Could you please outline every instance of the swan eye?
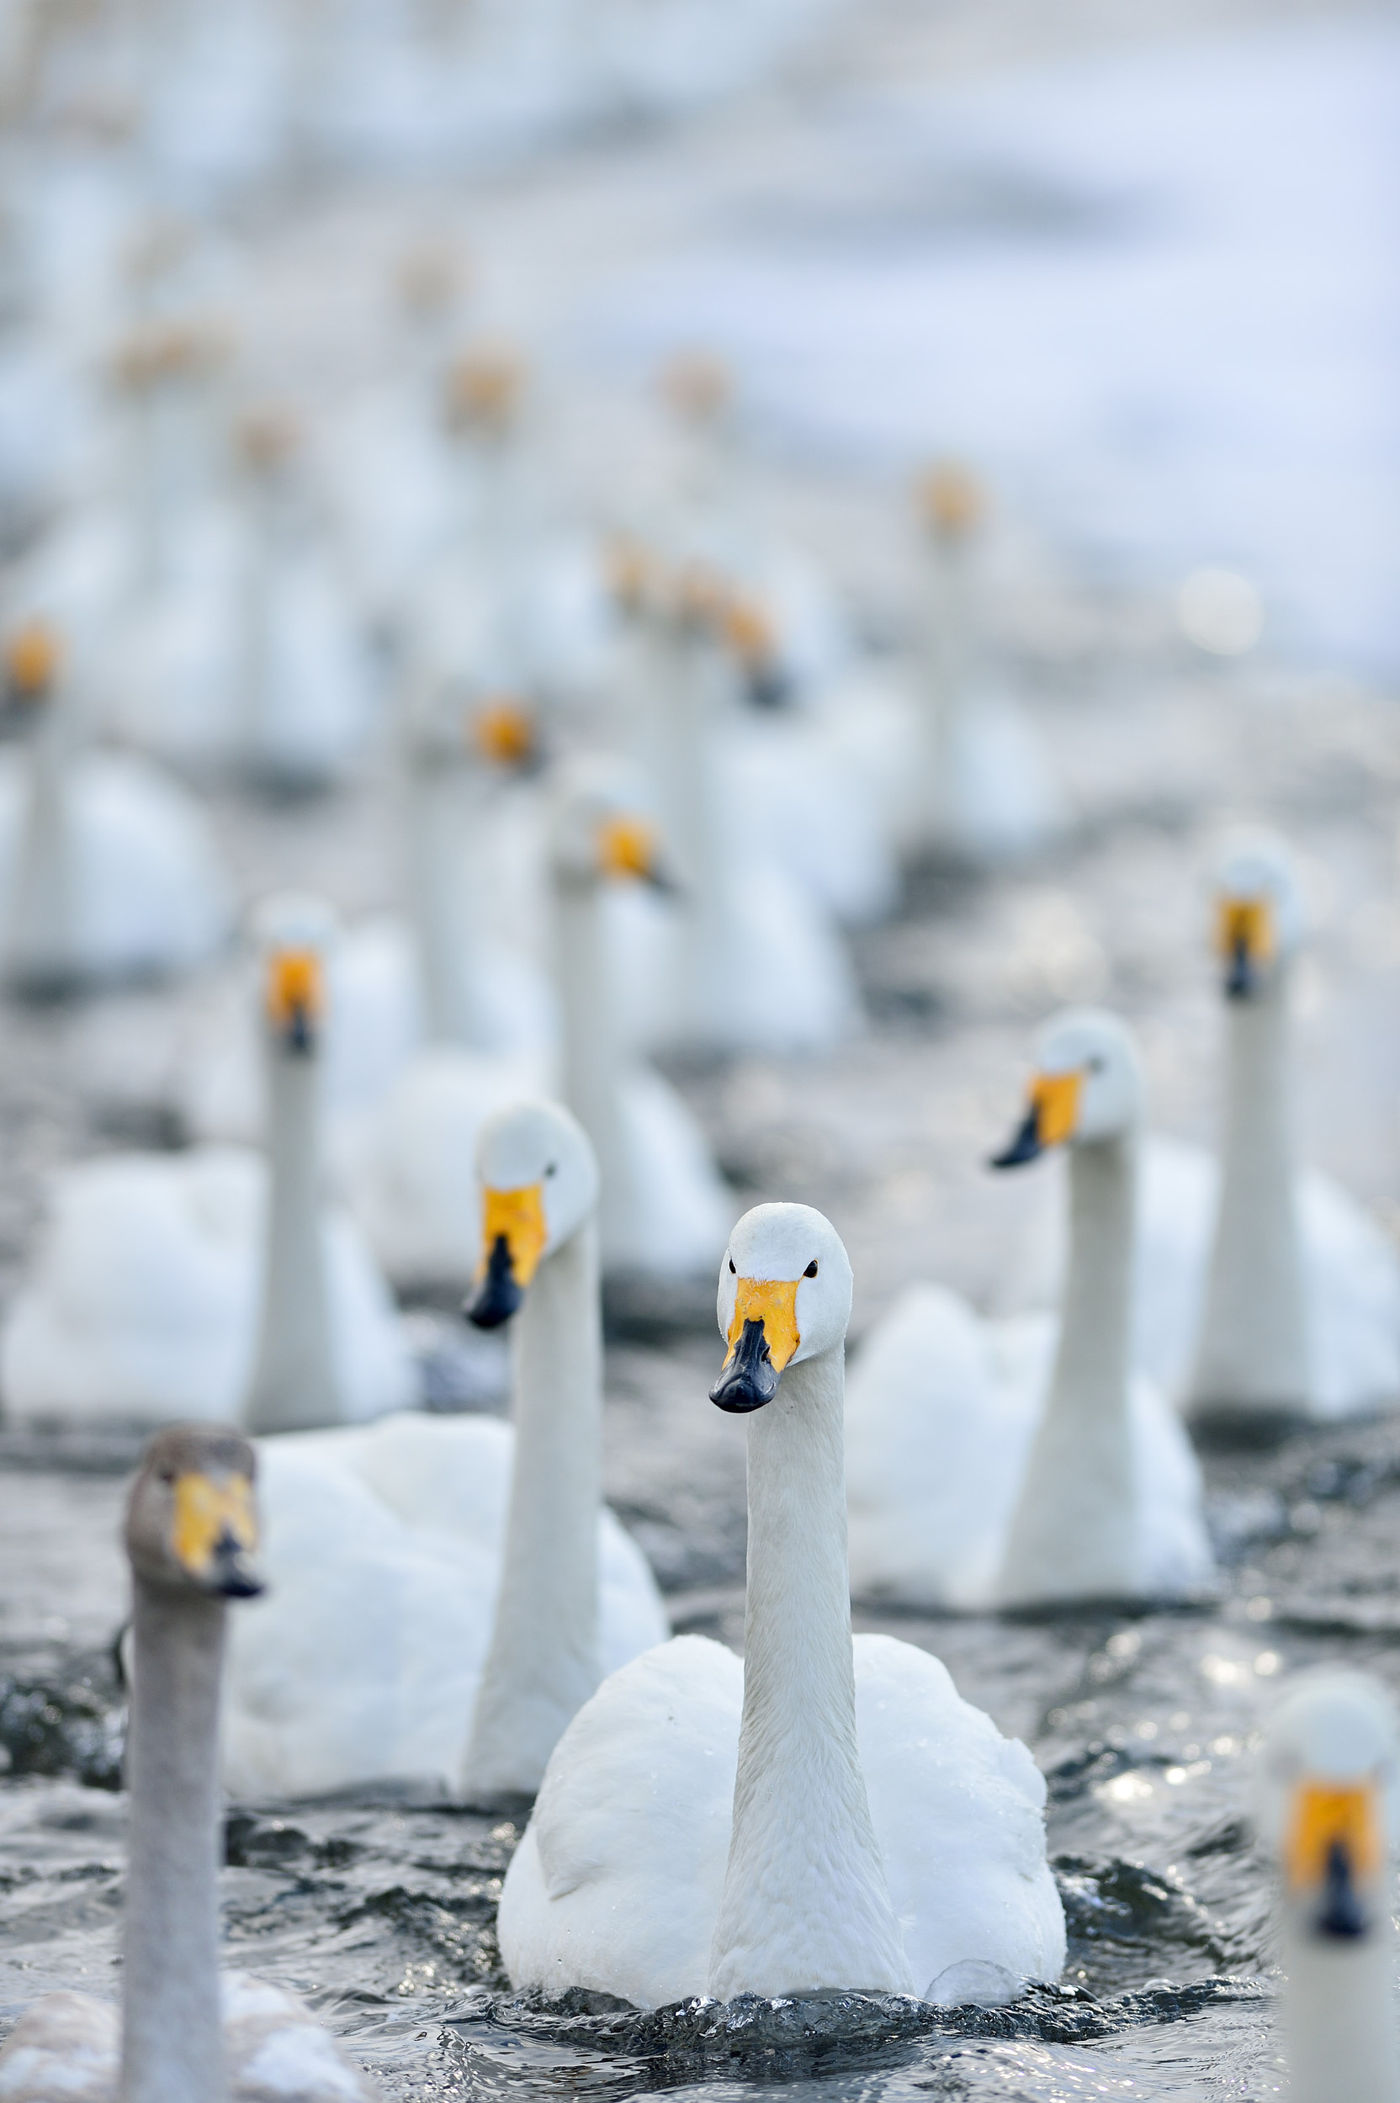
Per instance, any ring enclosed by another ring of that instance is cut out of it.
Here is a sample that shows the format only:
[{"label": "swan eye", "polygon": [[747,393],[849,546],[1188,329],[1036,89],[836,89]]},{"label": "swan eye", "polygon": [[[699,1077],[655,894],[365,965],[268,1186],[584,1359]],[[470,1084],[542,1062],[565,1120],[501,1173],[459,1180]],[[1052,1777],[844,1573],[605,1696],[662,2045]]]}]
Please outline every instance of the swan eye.
[{"label": "swan eye", "polygon": [[816,1259],[813,1259],[806,1268],[803,1275],[808,1278],[815,1278],[818,1274],[818,1263]]},{"label": "swan eye", "polygon": [[557,1172],[557,1163],[551,1162],[545,1166],[544,1174],[547,1179],[555,1176]]},{"label": "swan eye", "polygon": [[1088,1071],[1097,1073],[1103,1071],[1105,1062],[1101,1055],[1092,1055],[1086,1062]]},{"label": "swan eye", "polygon": [[736,1267],[733,1258],[730,1256],[728,1263],[728,1267],[731,1274],[736,1274]]}]

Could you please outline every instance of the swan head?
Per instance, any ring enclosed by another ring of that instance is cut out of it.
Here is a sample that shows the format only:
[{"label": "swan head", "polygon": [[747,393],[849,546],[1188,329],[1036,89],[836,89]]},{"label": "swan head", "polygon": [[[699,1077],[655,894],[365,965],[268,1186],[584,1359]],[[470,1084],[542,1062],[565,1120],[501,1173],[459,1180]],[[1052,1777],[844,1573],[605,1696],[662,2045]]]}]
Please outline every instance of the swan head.
[{"label": "swan head", "polygon": [[787,1366],[819,1355],[843,1343],[851,1311],[853,1284],[851,1264],[839,1235],[821,1212],[798,1203],[770,1203],[749,1210],[734,1227],[719,1275],[716,1316],[728,1349],[719,1379],[709,1396],[718,1407],[737,1414],[754,1411],[773,1400]]},{"label": "swan head", "polygon": [[945,459],[934,463],[921,475],[917,489],[918,506],[924,524],[935,539],[946,544],[960,543],[968,539],[983,521],[987,507],[985,491],[970,469],[962,461]]},{"label": "swan head", "polygon": [[1224,989],[1228,999],[1241,1000],[1259,996],[1296,954],[1304,932],[1304,912],[1296,866],[1287,845],[1278,836],[1263,830],[1237,834],[1226,846],[1215,875],[1215,945],[1225,970]]},{"label": "swan head", "polygon": [[464,731],[472,754],[492,768],[511,773],[527,773],[538,765],[540,757],[539,728],[535,710],[524,695],[500,690],[482,698],[469,707]]},{"label": "swan head", "polygon": [[767,608],[757,599],[739,592],[729,595],[722,614],[722,634],[742,674],[747,698],[753,707],[771,710],[784,706],[791,698],[791,681],[783,660],[777,628]]},{"label": "swan head", "polygon": [[642,808],[641,799],[628,794],[626,784],[614,778],[611,769],[597,770],[587,763],[569,776],[556,800],[549,829],[550,866],[556,883],[564,890],[587,891],[609,881],[638,881],[665,894],[677,889],[665,865],[659,830]]},{"label": "swan head", "polygon": [[300,1059],[315,1053],[324,1020],[326,961],[335,933],[335,920],[330,908],[316,898],[287,893],[264,900],[255,917],[254,932],[261,960],[264,1020],[273,1045]]},{"label": "swan head", "polygon": [[44,620],[32,619],[19,624],[7,635],[3,648],[4,677],[6,700],[13,704],[34,704],[47,699],[55,685],[61,665],[61,645],[56,631]]},{"label": "swan head", "polygon": [[1400,1740],[1395,1703],[1387,1690],[1367,1674],[1327,1667],[1299,1675],[1277,1709],[1267,1735],[1256,1794],[1259,1833],[1280,1863],[1287,1910],[1310,1937],[1330,1942],[1359,1942],[1387,1916],[1390,1854],[1400,1812]]},{"label": "swan head", "polygon": [[480,347],[456,359],[447,373],[444,395],[444,416],[448,432],[500,439],[509,433],[518,419],[524,395],[527,368],[521,355],[503,345]]},{"label": "swan head", "polygon": [[166,1427],[150,1440],[129,1494],[123,1539],[135,1576],[166,1590],[219,1598],[253,1597],[264,1589],[253,1562],[258,1545],[259,1529],[254,1486],[256,1461],[252,1444],[234,1429],[194,1422]]},{"label": "swan head", "polygon": [[500,1111],[485,1123],[478,1139],[477,1162],[482,1194],[482,1260],[466,1313],[475,1326],[488,1330],[498,1326],[518,1309],[542,1259],[567,1242],[591,1215],[597,1203],[599,1180],[595,1153],[582,1127],[564,1107],[551,1102],[527,1102]]},{"label": "swan head", "polygon": [[990,1162],[994,1168],[1012,1168],[1031,1161],[1055,1145],[1093,1143],[1121,1137],[1136,1127],[1142,1115],[1142,1082],[1135,1042],[1125,1023],[1105,1010],[1067,1010],[1048,1023],[1038,1040],[1035,1071],[1029,1084],[1026,1114],[1006,1148]]}]

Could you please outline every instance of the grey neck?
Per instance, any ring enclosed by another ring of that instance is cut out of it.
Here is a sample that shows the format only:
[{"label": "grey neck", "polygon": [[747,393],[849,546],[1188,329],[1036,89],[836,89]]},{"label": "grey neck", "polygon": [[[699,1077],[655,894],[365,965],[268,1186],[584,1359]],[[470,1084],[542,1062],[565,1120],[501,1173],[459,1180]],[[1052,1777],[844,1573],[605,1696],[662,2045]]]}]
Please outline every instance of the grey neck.
[{"label": "grey neck", "polygon": [[517,1316],[514,1343],[515,1448],[503,1566],[491,1644],[477,1698],[465,1771],[468,1796],[536,1792],[555,1742],[599,1681],[597,1538],[602,1462],[602,1353],[596,1228],[591,1218],[561,1247],[543,1260]]},{"label": "grey neck", "polygon": [[723,826],[725,789],[719,775],[720,728],[728,703],[722,662],[712,642],[669,623],[661,661],[666,675],[653,699],[656,727],[656,773],[662,799],[664,835],[682,892],[674,903],[676,960],[674,975],[678,1034],[703,1039],[712,1034],[716,1014],[723,1014],[734,971],[731,882]]},{"label": "grey neck", "polygon": [[1136,1133],[1071,1147],[1069,1166],[1069,1260],[1053,1374],[1007,1538],[996,1590],[1001,1603],[1011,1605],[1048,1597],[1119,1598],[1140,1590],[1129,1402],[1137,1147]]},{"label": "grey neck", "polygon": [[1192,1413],[1257,1421],[1307,1414],[1311,1391],[1303,1258],[1299,1226],[1290,1085],[1289,998],[1286,968],[1280,967],[1248,998],[1229,1003],[1226,1109],[1218,1212],[1191,1394]]},{"label": "grey neck", "polygon": [[301,1054],[270,1038],[267,1051],[268,1181],[262,1308],[254,1371],[244,1415],[245,1427],[255,1433],[315,1428],[340,1422],[343,1414],[332,1352],[320,1168],[320,1074],[317,1048]]},{"label": "grey neck", "polygon": [[627,1243],[628,1225],[634,1213],[632,1175],[626,1147],[618,1083],[621,1052],[615,1025],[611,954],[598,885],[555,872],[553,887],[555,961],[561,1025],[561,1063],[564,1100],[589,1135],[597,1157],[600,1177],[599,1230],[604,1265]]},{"label": "grey neck", "polygon": [[743,1706],[729,1858],[711,1951],[710,1991],[726,2001],[742,1991],[767,1995],[842,1988],[908,1992],[911,1982],[871,1816],[857,1738],[847,1559],[843,1435],[844,1363],[842,1346],[788,1369],[775,1400],[750,1418],[748,1433],[749,1527]]},{"label": "grey neck", "polygon": [[217,1886],[219,1811],[217,1775],[219,1693],[226,1609],[224,1603],[170,1592],[137,1579],[134,1594],[134,1668],[127,1764],[130,1811],[129,1861],[124,1924],[123,2021],[119,2103],[227,2103],[220,2007]]},{"label": "grey neck", "polygon": [[1281,2022],[1288,2066],[1286,2093],[1290,2103],[1400,2103],[1400,2052],[1393,1995],[1394,1939],[1387,1905],[1382,1895],[1374,1908],[1378,1917],[1367,1935],[1356,1941],[1322,1940],[1292,1905],[1284,1924],[1279,1955],[1286,1975],[1281,1998]]}]

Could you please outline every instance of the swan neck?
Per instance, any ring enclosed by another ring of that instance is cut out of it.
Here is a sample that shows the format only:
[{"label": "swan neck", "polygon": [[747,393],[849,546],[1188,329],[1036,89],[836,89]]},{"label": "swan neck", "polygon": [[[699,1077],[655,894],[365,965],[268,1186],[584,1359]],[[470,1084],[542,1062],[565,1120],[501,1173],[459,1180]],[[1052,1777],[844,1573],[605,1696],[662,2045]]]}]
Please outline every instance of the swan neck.
[{"label": "swan neck", "polygon": [[624,1245],[632,1212],[632,1176],[627,1154],[618,1081],[621,1050],[616,1022],[611,946],[602,890],[595,882],[580,883],[556,871],[553,888],[556,981],[560,1008],[563,1098],[586,1131],[597,1156],[600,1180],[599,1229],[604,1264]]},{"label": "swan neck", "polygon": [[711,1954],[710,1991],[726,2000],[746,1991],[767,1995],[829,1989],[913,1990],[871,1816],[857,1738],[847,1559],[843,1429],[844,1375],[843,1346],[788,1368],[775,1400],[751,1418],[748,1433],[749,1528],[743,1705],[729,1858]]},{"label": "swan neck", "polygon": [[542,1261],[517,1317],[513,1346],[515,1447],[502,1573],[491,1643],[476,1703],[465,1774],[467,1794],[535,1793],[558,1736],[597,1686],[600,1675],[597,1544],[602,1464],[602,1355],[597,1234],[590,1217],[568,1241]]},{"label": "swan neck", "polygon": [[340,1421],[342,1415],[331,1344],[319,1130],[321,1086],[319,1051],[297,1052],[270,1038],[267,1049],[267,1205],[263,1257],[262,1306],[252,1383],[244,1422],[255,1433],[323,1427]]},{"label": "swan neck", "polygon": [[78,861],[71,779],[79,736],[72,697],[57,693],[40,705],[43,711],[30,742],[25,799],[5,942],[5,970],[17,982],[39,989],[67,986],[80,969],[76,884]]},{"label": "swan neck", "polygon": [[996,1592],[1004,1605],[1057,1597],[1128,1597],[1140,1589],[1129,1398],[1138,1134],[1134,1133],[1072,1146],[1069,1159],[1069,1256],[1053,1371],[1007,1538]]},{"label": "swan neck", "polygon": [[217,1878],[219,1833],[217,1766],[219,1694],[226,1610],[224,1604],[166,1590],[137,1579],[135,1586],[133,1685],[128,1747],[129,1857],[124,1923],[123,2010],[120,2103],[226,2103],[219,1983]]},{"label": "swan neck", "polygon": [[1279,1952],[1285,1975],[1281,2001],[1281,2022],[1289,2071],[1286,2092],[1290,2103],[1336,2103],[1344,2095],[1348,2103],[1400,2103],[1400,2052],[1393,1999],[1394,1936],[1386,1904],[1379,1904],[1372,1932],[1358,1942],[1324,1941],[1298,1918],[1286,1921]]},{"label": "swan neck", "polygon": [[1311,1387],[1290,1089],[1291,1059],[1287,973],[1282,967],[1252,997],[1229,1003],[1225,1114],[1219,1201],[1200,1340],[1192,1382],[1194,1409],[1291,1414],[1306,1413]]},{"label": "swan neck", "polygon": [[429,1043],[489,1049],[489,1037],[480,1008],[480,961],[470,907],[472,861],[481,828],[480,794],[473,795],[462,779],[462,769],[440,755],[415,755],[409,759],[406,798],[406,850],[408,885],[424,1006],[425,1031]]}]

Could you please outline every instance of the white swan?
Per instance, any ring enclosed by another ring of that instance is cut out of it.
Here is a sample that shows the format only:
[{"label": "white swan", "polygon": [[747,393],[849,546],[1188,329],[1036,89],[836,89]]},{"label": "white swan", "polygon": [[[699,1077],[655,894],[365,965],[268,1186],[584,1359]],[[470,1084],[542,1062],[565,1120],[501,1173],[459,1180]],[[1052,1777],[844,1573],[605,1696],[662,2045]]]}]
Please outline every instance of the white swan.
[{"label": "white swan", "polygon": [[530,1103],[501,1114],[480,1135],[481,1209],[490,1261],[484,1270],[475,1316],[489,1325],[519,1305],[514,1342],[515,1468],[510,1429],[490,1419],[394,1416],[368,1428],[267,1440],[261,1456],[271,1594],[235,1632],[225,1736],[225,1777],[236,1794],[301,1794],[399,1776],[483,1795],[534,1790],[558,1732],[604,1672],[665,1637],[666,1619],[644,1558],[600,1502],[601,1375],[595,1211],[598,1171],[586,1138],[565,1111]]},{"label": "white swan", "polygon": [[1142,1114],[1141,1082],[1132,1039],[1115,1017],[1073,1010],[1050,1023],[1040,1041],[1030,1112],[999,1167],[1030,1160],[1052,1144],[1069,1145],[1069,1264],[1058,1333],[1048,1316],[984,1323],[956,1294],[931,1286],[910,1287],[864,1341],[850,1385],[851,1569],[856,1595],[962,1607],[1090,1598],[1163,1598],[1195,1593],[1210,1582],[1213,1564],[1202,1521],[1200,1474],[1181,1424],[1160,1393],[1130,1367],[1136,1153]]},{"label": "white swan", "polygon": [[118,635],[109,670],[111,718],[123,734],[191,767],[236,769],[259,783],[295,791],[322,788],[344,777],[359,760],[377,713],[369,658],[332,548],[312,526],[291,465],[298,433],[286,419],[266,412],[246,418],[238,433],[239,481],[220,517],[212,558],[178,573],[171,586],[134,608]]},{"label": "white swan", "polygon": [[1260,1760],[1257,1821],[1262,1840],[1280,1865],[1279,1954],[1285,1977],[1279,2000],[1290,2103],[1396,2103],[1400,2096],[1400,2037],[1394,2005],[1395,1943],[1392,1902],[1394,1849],[1400,1830],[1400,1742],[1392,1694],[1369,1675],[1328,1667],[1298,1675],[1272,1719]]},{"label": "white swan", "polygon": [[707,1639],[678,1638],[608,1679],[558,1742],[502,1895],[497,1932],[513,1984],[556,1992],[580,1984],[650,2007],[707,1991],[720,1997],[846,1988],[934,1994],[948,1967],[977,1959],[1018,1980],[1055,1978],[1064,1959],[1064,1917],[1045,1858],[1043,1781],[1026,1750],[959,1697],[939,1660],[887,1637],[851,1637],[846,1561],[842,1418],[844,1341],[851,1300],[851,1270],[840,1240],[822,1215],[798,1205],[762,1205],[736,1225],[720,1275],[718,1318],[730,1350],[712,1400],[750,1416],[748,1589],[744,1664]]},{"label": "white swan", "polygon": [[1140,1198],[1134,1362],[1194,1415],[1261,1432],[1303,1419],[1329,1421],[1400,1404],[1400,1255],[1391,1239],[1333,1179],[1299,1166],[1292,1095],[1291,977],[1304,934],[1304,911],[1291,854],[1275,835],[1251,831],[1227,842],[1214,877],[1215,932],[1225,998],[1226,1063],[1220,1163],[1203,1149],[1157,1135],[1144,1145]]},{"label": "white swan", "polygon": [[133,1580],[133,1677],[127,1772],[130,1806],[121,2009],[76,1993],[51,1994],[25,2012],[0,2051],[0,2098],[6,2103],[130,2103],[137,2098],[179,2099],[179,2103],[370,2103],[372,2090],[302,2003],[286,1992],[240,1973],[219,1975],[217,1869],[221,1815],[217,1781],[218,1715],[227,1600],[249,1600],[261,1587],[250,1560],[258,1542],[251,1447],[233,1431],[181,1425],[160,1432],[147,1449],[129,1500],[124,1538]]},{"label": "white swan", "polygon": [[1041,851],[1066,827],[1064,798],[1038,730],[1004,678],[994,670],[978,629],[982,615],[975,598],[976,538],[986,500],[967,470],[950,461],[932,469],[920,494],[926,529],[922,623],[922,689],[925,717],[920,789],[908,836],[911,847],[944,851],[975,862],[1001,863]]},{"label": "white swan", "polygon": [[0,754],[0,973],[21,986],[49,989],[187,970],[213,953],[230,933],[232,890],[201,811],[187,792],[133,755],[85,749],[75,696],[62,690],[59,641],[47,628],[31,623],[10,635],[4,657],[10,696],[32,717],[27,748]]},{"label": "white swan", "polygon": [[264,907],[264,1039],[269,1071],[267,1161],[232,1149],[200,1148],[183,1155],[117,1155],[78,1165],[56,1178],[50,1218],[0,1339],[0,1378],[7,1410],[15,1417],[158,1420],[179,1416],[241,1417],[257,1430],[361,1419],[407,1404],[413,1389],[411,1368],[388,1292],[349,1220],[324,1206],[319,1175],[318,1056],[326,915],[312,902],[284,898]]}]

